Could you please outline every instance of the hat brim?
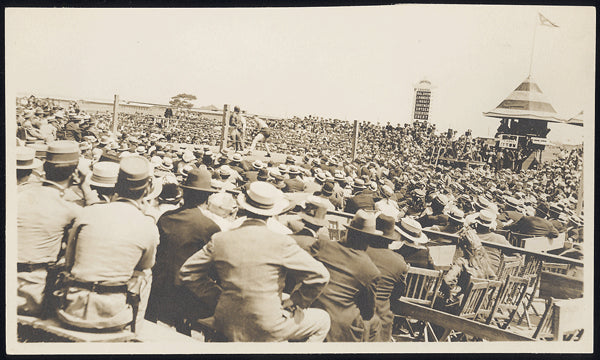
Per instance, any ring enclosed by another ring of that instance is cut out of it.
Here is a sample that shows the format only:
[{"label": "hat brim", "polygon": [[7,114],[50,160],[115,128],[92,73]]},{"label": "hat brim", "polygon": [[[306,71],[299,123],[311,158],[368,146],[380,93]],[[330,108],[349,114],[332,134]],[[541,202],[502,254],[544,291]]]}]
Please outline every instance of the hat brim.
[{"label": "hat brim", "polygon": [[33,161],[33,163],[28,165],[18,165],[16,166],[17,170],[25,170],[34,169],[39,167],[43,165],[43,163],[40,159],[36,158],[34,158]]},{"label": "hat brim", "polygon": [[482,226],[487,227],[491,227],[493,223],[492,222],[486,223],[487,222],[482,222],[479,218],[475,219],[475,223],[476,223]]},{"label": "hat brim", "polygon": [[299,215],[301,219],[314,225],[324,227],[329,225],[329,221],[325,218],[321,219],[313,217],[305,213],[300,213]]},{"label": "hat brim", "polygon": [[346,228],[355,231],[370,235],[380,237],[384,234],[383,233],[381,230],[375,230],[372,232],[365,231],[361,229],[356,228],[350,225],[342,225]]},{"label": "hat brim", "polygon": [[453,220],[460,223],[464,223],[465,221],[465,219],[464,218],[460,218],[454,217],[453,216],[449,214],[448,217]]},{"label": "hat brim", "polygon": [[401,228],[399,226],[398,230],[401,235],[405,238],[417,244],[424,244],[429,242],[429,240],[427,236],[422,232],[421,231],[421,236],[417,237],[408,233]]},{"label": "hat brim", "polygon": [[278,215],[285,211],[288,207],[290,205],[290,201],[284,198],[276,201],[272,208],[266,209],[262,209],[254,206],[250,204],[246,201],[246,195],[243,193],[239,193],[237,197],[239,207],[247,211],[251,212],[255,214],[266,216],[273,216]]},{"label": "hat brim", "polygon": [[380,237],[381,238],[390,241],[390,242],[397,241],[401,240],[401,236],[400,229],[398,226],[394,226],[394,231],[392,235],[387,235],[387,236],[382,234]]},{"label": "hat brim", "polygon": [[89,184],[92,186],[100,187],[105,188],[113,188],[116,186],[116,182],[113,184],[104,183],[100,183],[95,181],[90,180]]},{"label": "hat brim", "polygon": [[[217,189],[211,188],[209,189],[205,188],[201,188],[185,185],[180,185],[181,188],[191,190],[203,192],[215,193],[220,191]],[[184,175],[186,174],[181,174]]]}]

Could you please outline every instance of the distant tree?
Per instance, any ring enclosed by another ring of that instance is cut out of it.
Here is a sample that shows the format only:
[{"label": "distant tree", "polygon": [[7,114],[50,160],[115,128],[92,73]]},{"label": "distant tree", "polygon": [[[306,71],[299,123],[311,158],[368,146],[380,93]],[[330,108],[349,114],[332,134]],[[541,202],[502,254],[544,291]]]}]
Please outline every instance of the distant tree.
[{"label": "distant tree", "polygon": [[193,105],[192,101],[196,100],[198,98],[194,95],[183,93],[182,93],[175,96],[171,97],[171,100],[169,102],[170,105],[178,109],[190,109],[194,106]]},{"label": "distant tree", "polygon": [[166,118],[171,118],[173,116],[173,112],[171,108],[167,108],[165,111],[164,116]]}]

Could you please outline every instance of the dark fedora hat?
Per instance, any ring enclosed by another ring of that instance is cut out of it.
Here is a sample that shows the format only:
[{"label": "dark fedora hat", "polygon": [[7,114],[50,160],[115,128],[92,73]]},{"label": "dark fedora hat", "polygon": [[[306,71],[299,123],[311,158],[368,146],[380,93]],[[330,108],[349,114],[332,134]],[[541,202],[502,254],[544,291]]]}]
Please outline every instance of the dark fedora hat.
[{"label": "dark fedora hat", "polygon": [[187,173],[187,178],[185,184],[181,185],[182,188],[196,191],[213,192],[217,192],[218,190],[211,186],[211,180],[212,176],[209,170],[205,168],[194,168]]}]

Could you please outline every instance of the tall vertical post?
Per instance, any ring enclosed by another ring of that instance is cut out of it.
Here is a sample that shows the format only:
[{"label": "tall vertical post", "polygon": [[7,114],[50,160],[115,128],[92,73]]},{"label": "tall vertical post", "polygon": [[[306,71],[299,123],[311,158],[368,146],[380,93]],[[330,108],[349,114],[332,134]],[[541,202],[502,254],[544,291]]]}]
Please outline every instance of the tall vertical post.
[{"label": "tall vertical post", "polygon": [[114,136],[117,133],[118,123],[118,115],[119,99],[119,95],[115,93],[114,98],[113,111],[112,128],[112,132]]},{"label": "tall vertical post", "polygon": [[222,130],[221,139],[220,150],[222,150],[227,147],[228,137],[229,110],[229,106],[228,104],[224,104],[223,112],[222,125]]},{"label": "tall vertical post", "polygon": [[583,207],[583,180],[584,182],[583,174],[584,176],[583,169],[583,165],[582,167],[581,176],[578,188],[577,198],[576,213],[579,217],[581,215]]},{"label": "tall vertical post", "polygon": [[354,120],[352,143],[352,160],[354,160],[356,159],[356,155],[358,144],[358,139],[359,131],[358,120]]}]

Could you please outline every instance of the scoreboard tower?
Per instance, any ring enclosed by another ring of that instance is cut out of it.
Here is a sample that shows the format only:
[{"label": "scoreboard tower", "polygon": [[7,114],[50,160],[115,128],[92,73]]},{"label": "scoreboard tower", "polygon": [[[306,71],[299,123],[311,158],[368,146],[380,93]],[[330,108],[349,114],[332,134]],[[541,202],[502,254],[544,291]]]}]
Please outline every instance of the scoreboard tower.
[{"label": "scoreboard tower", "polygon": [[411,121],[430,121],[431,117],[430,114],[432,95],[432,86],[430,81],[424,79],[414,86],[414,97],[413,95],[414,102],[412,108],[412,112]]}]

